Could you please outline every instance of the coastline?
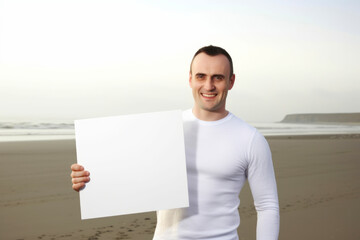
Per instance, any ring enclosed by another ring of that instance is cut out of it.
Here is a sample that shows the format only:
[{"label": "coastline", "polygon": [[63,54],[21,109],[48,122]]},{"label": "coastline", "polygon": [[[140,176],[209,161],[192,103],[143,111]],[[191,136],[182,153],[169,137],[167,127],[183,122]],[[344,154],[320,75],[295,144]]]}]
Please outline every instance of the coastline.
[{"label": "coastline", "polygon": [[[80,221],[79,195],[71,189],[70,172],[70,165],[76,161],[75,140],[56,140],[46,141],[32,141],[0,142],[0,239],[134,239],[139,240],[151,239],[156,223],[156,216],[154,212]],[[358,173],[360,169],[360,134],[324,134],[319,135],[308,135],[266,136],[272,151],[279,193],[281,223],[280,228],[280,239],[360,239],[360,234],[357,225],[360,208],[358,204],[360,196],[360,177]],[[248,184],[246,184],[240,195],[241,203],[239,208],[241,223],[238,229],[240,240],[255,239],[256,214]]]}]

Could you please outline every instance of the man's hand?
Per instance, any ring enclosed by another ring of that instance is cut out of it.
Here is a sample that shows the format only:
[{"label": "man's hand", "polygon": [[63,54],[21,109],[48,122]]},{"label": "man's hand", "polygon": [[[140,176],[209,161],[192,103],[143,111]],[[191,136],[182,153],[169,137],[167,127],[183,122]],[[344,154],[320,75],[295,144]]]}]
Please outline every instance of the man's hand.
[{"label": "man's hand", "polygon": [[91,174],[87,171],[84,171],[84,167],[78,164],[75,164],[71,165],[71,167],[72,172],[71,173],[72,183],[73,183],[72,187],[75,191],[79,191],[86,185],[84,184],[90,181],[89,175]]}]

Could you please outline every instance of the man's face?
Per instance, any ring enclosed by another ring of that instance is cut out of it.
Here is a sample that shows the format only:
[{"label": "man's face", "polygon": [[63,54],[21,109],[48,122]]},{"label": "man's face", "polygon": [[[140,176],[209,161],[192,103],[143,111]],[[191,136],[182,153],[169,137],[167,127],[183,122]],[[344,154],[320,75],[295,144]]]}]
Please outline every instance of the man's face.
[{"label": "man's face", "polygon": [[235,75],[230,76],[230,64],[225,55],[210,56],[204,53],[200,53],[194,58],[189,76],[189,81],[192,91],[195,103],[195,111],[199,111],[216,112],[220,113],[225,112],[225,108],[227,93],[233,86],[235,78]]}]

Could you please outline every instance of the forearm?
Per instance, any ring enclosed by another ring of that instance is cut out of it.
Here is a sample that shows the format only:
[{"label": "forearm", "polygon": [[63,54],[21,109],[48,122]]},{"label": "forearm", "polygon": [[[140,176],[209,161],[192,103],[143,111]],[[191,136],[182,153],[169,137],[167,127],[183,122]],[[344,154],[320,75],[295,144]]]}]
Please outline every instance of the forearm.
[{"label": "forearm", "polygon": [[278,206],[277,208],[275,207],[276,208],[260,211],[258,211],[257,220],[256,235],[256,239],[259,240],[277,240],[279,235],[279,226],[280,220]]}]

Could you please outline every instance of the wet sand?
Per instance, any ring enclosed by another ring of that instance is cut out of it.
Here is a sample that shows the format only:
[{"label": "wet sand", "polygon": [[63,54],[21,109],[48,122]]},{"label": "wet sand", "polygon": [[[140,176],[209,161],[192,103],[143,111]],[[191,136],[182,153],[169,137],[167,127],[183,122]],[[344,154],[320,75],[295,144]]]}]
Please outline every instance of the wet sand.
[{"label": "wet sand", "polygon": [[[69,166],[76,161],[75,140],[58,140],[60,141],[0,142],[0,239],[132,239],[140,240],[151,239],[156,223],[156,217],[154,212],[80,221],[79,195],[71,189],[70,172]],[[279,194],[281,220],[280,239],[290,239],[294,240],[307,239],[360,239],[360,230],[358,226],[360,218],[360,135],[326,135],[324,136],[293,136],[271,137],[267,138],[271,147],[276,174]],[[249,187],[246,185],[240,195],[241,203],[239,210],[241,218],[241,224],[239,228],[239,235],[241,240],[248,240],[255,239],[256,216]]]}]

